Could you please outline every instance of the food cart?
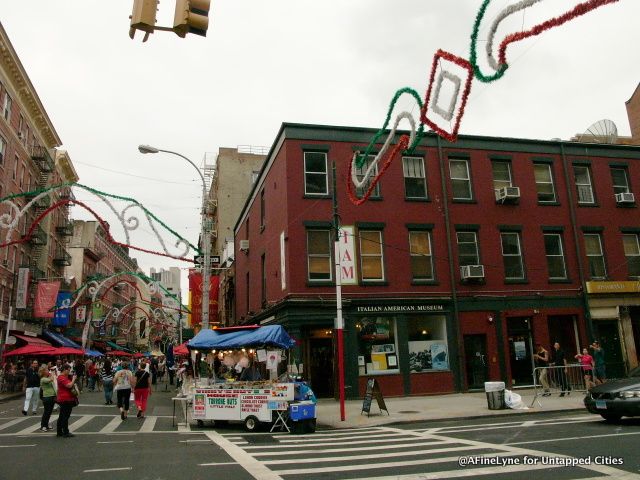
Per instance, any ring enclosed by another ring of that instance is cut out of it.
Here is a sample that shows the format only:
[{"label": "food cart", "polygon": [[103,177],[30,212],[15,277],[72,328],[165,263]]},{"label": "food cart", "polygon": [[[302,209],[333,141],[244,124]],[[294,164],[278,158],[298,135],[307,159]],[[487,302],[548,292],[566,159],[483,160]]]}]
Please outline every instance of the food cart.
[{"label": "food cart", "polygon": [[255,431],[261,423],[272,423],[271,431],[278,429],[282,431],[313,432],[316,426],[315,397],[309,387],[303,382],[278,379],[276,370],[280,359],[280,349],[287,350],[296,344],[280,325],[253,328],[249,330],[235,330],[228,333],[220,333],[214,330],[202,331],[187,343],[187,347],[191,352],[193,358],[196,353],[218,355],[226,361],[234,356],[248,361],[250,356],[253,363],[264,363],[271,375],[271,380],[261,380],[240,381],[219,376],[215,371],[211,378],[195,378],[194,384],[187,393],[191,404],[191,416],[201,425],[206,421],[217,423],[232,421],[242,421],[248,431]]}]

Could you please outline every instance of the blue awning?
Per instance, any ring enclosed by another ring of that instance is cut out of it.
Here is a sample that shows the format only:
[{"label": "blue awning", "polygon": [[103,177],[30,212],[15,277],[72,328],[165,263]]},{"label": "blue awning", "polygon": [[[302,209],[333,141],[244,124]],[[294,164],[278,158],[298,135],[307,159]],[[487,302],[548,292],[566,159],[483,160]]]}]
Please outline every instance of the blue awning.
[{"label": "blue awning", "polygon": [[43,336],[57,345],[57,346],[81,349],[82,347],[73,341],[69,339],[63,335],[59,333],[47,330],[43,330]]},{"label": "blue awning", "polygon": [[86,348],[85,353],[86,356],[97,357],[103,356],[104,354],[98,351],[87,349]]},{"label": "blue awning", "polygon": [[218,333],[213,330],[203,330],[186,344],[188,349],[214,349],[270,346],[288,349],[294,347],[296,342],[292,339],[281,325],[271,325],[262,327],[252,330],[244,330],[227,333]]}]

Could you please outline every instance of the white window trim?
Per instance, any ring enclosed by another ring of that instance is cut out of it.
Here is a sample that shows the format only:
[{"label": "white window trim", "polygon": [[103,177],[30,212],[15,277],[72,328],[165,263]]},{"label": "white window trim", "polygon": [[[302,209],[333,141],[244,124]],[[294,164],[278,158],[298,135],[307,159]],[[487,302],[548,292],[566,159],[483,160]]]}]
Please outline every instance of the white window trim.
[{"label": "white window trim", "polygon": [[[356,167],[355,170],[357,180],[360,182],[364,179],[364,175],[368,168],[371,163],[374,160],[375,156],[369,155],[363,163],[361,167]],[[377,176],[378,172],[378,165],[376,164],[369,179],[365,185],[360,188],[356,188],[356,197],[362,198],[371,185],[371,181]],[[380,182],[378,182],[373,189],[371,195],[372,199],[380,196]]]},{"label": "white window trim", "polygon": [[593,236],[597,237],[598,241],[599,250],[599,254],[590,254],[585,250],[586,257],[589,261],[589,257],[597,257],[602,258],[603,270],[604,275],[596,277],[590,277],[596,279],[602,279],[607,277],[607,273],[606,262],[604,256],[604,252],[602,242],[602,236],[597,233],[588,233],[584,234],[585,244],[586,247],[586,238],[589,236]]},{"label": "white window trim", "polygon": [[[595,204],[595,196],[594,192],[593,185],[590,168],[588,166],[580,165],[574,165],[574,174],[575,182],[576,186],[577,198],[579,204]],[[592,200],[588,201],[580,200],[580,187],[587,187],[588,185],[591,199]],[[578,183],[576,169],[584,169],[586,172],[588,183]]]},{"label": "white window trim", "polygon": [[[623,185],[613,183],[613,175],[612,178],[612,184],[614,191],[614,193],[630,193],[629,177],[627,169],[623,167],[612,167],[611,169],[612,171],[617,170],[619,170],[623,172],[625,180],[625,184]],[[616,192],[616,188],[624,188],[624,192]]]},{"label": "white window trim", "polygon": [[[433,256],[431,236],[431,232],[428,230],[413,230],[409,232],[409,245],[410,257],[427,257],[431,259],[431,276],[423,278],[417,278],[413,276],[413,271],[411,274],[412,281],[418,281],[416,282],[425,281],[430,281],[434,280],[435,276],[434,271]],[[427,239],[428,247],[430,253],[429,255],[419,254],[414,254],[411,250],[411,235],[419,233],[423,233],[427,235]]]},{"label": "white window trim", "polygon": [[[307,244],[306,248],[307,266],[307,281],[311,283],[322,282],[329,282],[333,281],[333,261],[332,263],[333,255],[332,244],[330,232],[328,229],[315,228],[313,229],[306,229],[306,240]],[[309,232],[328,232],[329,252],[328,254],[309,254]],[[310,276],[311,271],[310,260],[312,258],[328,258],[329,266],[329,278],[321,279],[311,279]]]},{"label": "white window trim", "polygon": [[[413,199],[421,199],[428,198],[428,189],[426,179],[426,169],[424,159],[423,157],[402,156],[403,176],[404,179],[409,178],[417,178],[422,179],[424,187],[424,196],[409,196],[406,191],[406,185],[405,188],[405,197]],[[415,168],[413,172],[409,172],[405,163],[408,160],[419,163],[419,170],[421,170],[421,176],[415,175]]]},{"label": "white window trim", "polygon": [[[329,194],[328,183],[328,160],[326,152],[314,152],[310,151],[308,152],[303,152],[304,188],[305,196],[325,196]],[[306,160],[306,155],[309,153],[324,155],[325,171],[323,172],[307,171]],[[316,175],[324,175],[325,179],[325,185],[324,192],[307,192],[307,174]]]},{"label": "white window trim", "polygon": [[[515,257],[519,258],[522,272],[522,276],[514,277],[507,276],[506,268],[505,271],[505,280],[522,280],[526,278],[526,275],[524,265],[524,261],[522,253],[520,233],[516,232],[501,232],[501,251],[503,258],[506,257],[515,258]],[[518,254],[506,254],[504,251],[504,245],[502,240],[504,235],[511,235],[516,237],[517,244]]]},{"label": "white window trim", "polygon": [[[553,203],[557,202],[557,198],[554,181],[552,165],[544,163],[535,163],[534,166],[534,182],[537,184],[546,185],[550,184],[552,188],[553,195],[553,199],[549,200],[542,200],[538,199],[538,203]],[[546,167],[547,171],[549,173],[550,181],[538,181],[535,177],[535,166],[541,166]],[[536,195],[538,195],[537,188],[536,189]]]},{"label": "white window trim", "polygon": [[[473,200],[473,190],[471,184],[470,172],[469,161],[465,159],[453,158],[449,158],[449,164],[450,178],[452,182],[457,181],[465,181],[468,185],[469,197],[454,197],[454,191],[452,184],[452,199],[457,200]],[[452,171],[451,164],[455,162],[463,162],[465,166],[466,174],[466,178],[462,177],[454,177]]]},{"label": "white window trim", "polygon": [[[476,262],[468,265],[480,264],[478,237],[477,232],[473,231],[466,230],[464,231],[460,231],[456,232],[456,244],[458,247],[458,259],[459,267],[464,266],[460,262],[460,245],[461,243],[459,239],[459,234],[473,234],[474,238],[474,242],[473,243],[475,247]],[[472,242],[462,242],[466,244]]]},{"label": "white window trim", "polygon": [[[513,185],[512,169],[511,162],[506,160],[491,160],[492,168],[492,178],[494,186],[494,190],[498,190],[500,188],[505,188],[503,187],[496,187],[496,182],[504,183],[508,181],[508,187],[512,187]],[[508,180],[497,180],[494,175],[493,165],[499,163],[507,165]]]},{"label": "white window trim", "polygon": [[[363,229],[358,232],[359,243],[360,263],[360,269],[362,281],[363,283],[376,282],[385,282],[384,253],[382,231],[380,230],[373,230]],[[380,253],[378,254],[366,254],[362,253],[362,244],[363,240],[361,234],[363,232],[374,232],[378,234],[379,241]],[[364,257],[369,258],[379,258],[380,260],[382,278],[364,278],[363,259]]]},{"label": "white window trim", "polygon": [[[627,236],[633,237],[635,240],[638,253],[634,254],[629,254],[625,251],[624,253],[626,258],[633,257],[640,257],[640,242],[639,235],[634,233],[626,233],[624,234],[623,235],[623,239]],[[630,275],[632,274],[628,275],[633,278],[637,278],[640,277],[640,275]],[[623,241],[623,249],[624,247],[624,239]]]},{"label": "white window trim", "polygon": [[563,280],[568,278],[565,258],[564,253],[564,247],[563,242],[562,235],[555,233],[545,233],[544,236],[553,236],[557,238],[560,249],[560,255],[549,255],[545,250],[545,255],[547,258],[551,257],[555,258],[560,257],[562,260],[564,275],[560,277],[556,277],[549,275],[549,280]]}]

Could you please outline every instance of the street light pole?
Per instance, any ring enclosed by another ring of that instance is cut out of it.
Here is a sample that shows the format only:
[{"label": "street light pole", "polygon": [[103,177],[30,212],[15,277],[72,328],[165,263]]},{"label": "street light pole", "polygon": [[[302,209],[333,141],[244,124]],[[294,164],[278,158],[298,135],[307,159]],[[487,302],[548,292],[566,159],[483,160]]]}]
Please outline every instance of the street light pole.
[{"label": "street light pole", "polygon": [[202,183],[201,231],[202,251],[204,257],[202,289],[202,329],[209,329],[210,280],[211,271],[210,258],[210,232],[209,223],[207,217],[207,193],[206,182],[203,174],[199,168],[187,157],[177,152],[157,148],[147,145],[139,145],[138,149],[142,153],[156,153],[160,152],[172,154],[181,157],[193,166],[200,176]]}]

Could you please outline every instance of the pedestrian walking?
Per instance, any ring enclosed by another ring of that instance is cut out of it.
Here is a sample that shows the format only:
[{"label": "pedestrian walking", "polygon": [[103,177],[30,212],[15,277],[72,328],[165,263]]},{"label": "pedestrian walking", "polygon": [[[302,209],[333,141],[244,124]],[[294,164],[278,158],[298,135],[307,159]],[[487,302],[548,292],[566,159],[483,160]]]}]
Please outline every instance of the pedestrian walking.
[{"label": "pedestrian walking", "polygon": [[57,402],[60,406],[60,411],[57,424],[57,436],[67,438],[75,436],[69,430],[68,422],[73,408],[78,404],[76,383],[77,377],[71,377],[70,372],[71,368],[69,364],[64,364],[61,368],[61,372],[57,379]]},{"label": "pedestrian walking", "polygon": [[40,378],[38,368],[38,360],[33,360],[30,366],[26,369],[23,386],[23,389],[25,393],[25,399],[22,411],[22,414],[26,416],[31,405],[33,415],[36,415],[39,400]]},{"label": "pedestrian walking", "polygon": [[117,399],[117,406],[121,413],[121,420],[127,420],[130,403],[130,398],[135,378],[129,369],[128,363],[124,362],[122,364],[122,369],[115,374],[113,378],[114,390],[116,391]]},{"label": "pedestrian walking", "polygon": [[85,366],[84,362],[80,361],[77,361],[74,366],[74,371],[77,378],[77,384],[80,391],[81,393],[83,390],[83,386],[84,378],[86,373]]},{"label": "pedestrian walking", "polygon": [[134,392],[135,402],[138,410],[137,415],[138,418],[144,418],[146,410],[148,398],[151,393],[149,373],[144,368],[144,364],[141,363],[135,374],[136,379],[135,383]]},{"label": "pedestrian walking", "polygon": [[543,396],[550,396],[548,376],[547,368],[549,363],[549,354],[539,342],[536,346],[536,353],[532,356],[534,357],[535,365],[538,369],[538,379],[544,390]]},{"label": "pedestrian walking", "polygon": [[594,375],[596,384],[601,384],[606,382],[605,354],[605,352],[598,340],[595,340],[591,345],[595,367],[594,368]]},{"label": "pedestrian walking", "polygon": [[105,405],[112,405],[113,387],[113,378],[114,374],[111,362],[108,358],[104,363],[101,369],[101,379],[103,384],[105,401]]},{"label": "pedestrian walking", "polygon": [[91,362],[87,370],[88,383],[89,383],[88,387],[89,391],[93,392],[95,390],[97,374],[97,371],[95,362]]},{"label": "pedestrian walking", "polygon": [[43,404],[44,410],[41,419],[41,431],[46,432],[52,429],[49,422],[56,400],[56,396],[57,394],[54,385],[54,378],[47,365],[42,365],[39,371],[40,379],[40,394]]},{"label": "pedestrian walking", "polygon": [[594,359],[588,352],[587,348],[583,348],[581,354],[574,355],[576,359],[578,359],[582,367],[585,383],[587,390],[588,390],[596,385],[593,381]]},{"label": "pedestrian walking", "polygon": [[568,382],[566,369],[567,363],[566,356],[564,350],[562,350],[559,342],[555,342],[552,360],[553,360],[552,365],[559,367],[563,367],[555,369],[557,373],[556,378],[562,389],[560,397],[564,397],[566,393],[566,395],[570,395],[571,387]]}]

